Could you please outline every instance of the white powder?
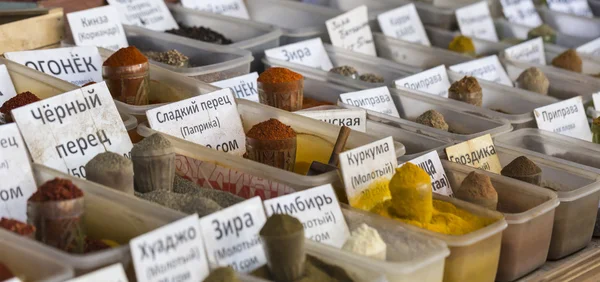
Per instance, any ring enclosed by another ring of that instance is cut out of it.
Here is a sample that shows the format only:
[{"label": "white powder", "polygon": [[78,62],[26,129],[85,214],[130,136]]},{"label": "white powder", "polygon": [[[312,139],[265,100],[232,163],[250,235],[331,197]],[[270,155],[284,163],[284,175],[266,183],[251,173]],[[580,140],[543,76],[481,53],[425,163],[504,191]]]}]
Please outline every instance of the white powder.
[{"label": "white powder", "polygon": [[348,239],[343,245],[342,249],[348,251],[366,256],[382,260],[385,260],[386,256],[386,243],[382,239],[376,229],[372,228],[367,225],[363,223],[356,229],[351,232],[351,235]]}]

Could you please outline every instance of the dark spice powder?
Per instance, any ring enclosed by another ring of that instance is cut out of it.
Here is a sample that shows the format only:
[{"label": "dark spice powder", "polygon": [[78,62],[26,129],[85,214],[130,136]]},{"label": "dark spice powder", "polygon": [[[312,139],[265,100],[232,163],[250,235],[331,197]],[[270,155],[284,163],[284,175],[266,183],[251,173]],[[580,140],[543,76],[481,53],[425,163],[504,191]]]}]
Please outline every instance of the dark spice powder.
[{"label": "dark spice powder", "polygon": [[167,33],[169,33],[194,39],[210,43],[225,45],[231,44],[234,42],[226,37],[224,35],[209,28],[200,26],[200,27],[193,26],[191,27],[184,26],[183,24],[179,23],[180,29],[174,29],[166,30]]},{"label": "dark spice powder", "polygon": [[268,120],[255,125],[250,129],[246,135],[251,138],[263,140],[276,140],[287,139],[295,137],[296,133],[291,127],[284,124],[278,120],[272,118]]},{"label": "dark spice powder", "polygon": [[5,218],[0,219],[0,228],[2,228],[10,231],[20,235],[29,235],[35,233],[35,227],[26,223],[21,222],[17,220]]},{"label": "dark spice powder", "polygon": [[520,156],[511,162],[502,169],[501,174],[507,176],[525,176],[535,174],[542,172],[542,171],[535,163],[524,156]]},{"label": "dark spice powder", "polygon": [[286,214],[274,214],[269,217],[265,224],[260,231],[260,236],[284,236],[298,232],[303,230],[303,225],[299,220],[294,217],[290,216]]},{"label": "dark spice powder", "polygon": [[42,185],[29,199],[29,201],[38,202],[58,201],[75,199],[78,198],[83,197],[83,192],[77,187],[69,180],[65,179],[55,178],[56,179],[47,182]]},{"label": "dark spice powder", "polygon": [[229,266],[230,267],[220,267],[212,271],[207,278],[205,278],[203,282],[236,282],[240,281],[237,277],[233,268]]},{"label": "dark spice powder", "polygon": [[0,108],[0,113],[4,114],[6,122],[12,122],[13,120],[11,115],[11,111],[17,108],[36,102],[40,100],[36,95],[28,91],[19,94],[12,98],[6,101]]}]

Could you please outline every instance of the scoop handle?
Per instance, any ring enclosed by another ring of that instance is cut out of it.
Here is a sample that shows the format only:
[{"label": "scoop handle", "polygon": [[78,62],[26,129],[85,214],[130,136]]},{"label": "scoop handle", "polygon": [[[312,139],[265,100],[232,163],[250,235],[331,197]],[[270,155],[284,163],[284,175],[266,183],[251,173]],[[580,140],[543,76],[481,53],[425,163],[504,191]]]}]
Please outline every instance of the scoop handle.
[{"label": "scoop handle", "polygon": [[342,126],[339,132],[338,136],[328,163],[330,165],[337,166],[339,161],[339,155],[343,149],[351,132],[350,128],[346,126]]}]

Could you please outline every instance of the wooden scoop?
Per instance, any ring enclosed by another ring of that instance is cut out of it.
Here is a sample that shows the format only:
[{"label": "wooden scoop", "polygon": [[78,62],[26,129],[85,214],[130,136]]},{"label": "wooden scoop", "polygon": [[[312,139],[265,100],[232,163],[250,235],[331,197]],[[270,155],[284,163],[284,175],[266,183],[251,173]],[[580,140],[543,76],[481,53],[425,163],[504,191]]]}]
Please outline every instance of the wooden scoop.
[{"label": "wooden scoop", "polygon": [[328,163],[326,164],[320,162],[314,161],[312,162],[307,175],[310,176],[319,175],[331,171],[336,170],[339,160],[339,155],[345,146],[347,140],[350,134],[351,130],[348,126],[342,126],[339,132],[338,136]]}]

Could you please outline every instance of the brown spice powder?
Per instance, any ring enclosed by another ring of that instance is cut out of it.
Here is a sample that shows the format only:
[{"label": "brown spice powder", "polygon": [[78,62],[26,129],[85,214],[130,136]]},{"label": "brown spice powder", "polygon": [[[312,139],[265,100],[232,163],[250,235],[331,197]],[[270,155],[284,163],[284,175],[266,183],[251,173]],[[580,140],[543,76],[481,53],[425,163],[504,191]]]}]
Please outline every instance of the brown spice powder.
[{"label": "brown spice powder", "polygon": [[471,93],[478,92],[482,91],[482,89],[477,80],[477,79],[471,76],[466,76],[460,80],[453,83],[449,89],[449,91],[451,91],[457,93]]},{"label": "brown spice powder", "polygon": [[542,171],[535,163],[524,156],[520,156],[511,162],[502,169],[501,174],[507,176],[526,176],[534,174],[541,173]]},{"label": "brown spice powder", "polygon": [[467,176],[463,181],[457,194],[461,194],[463,193],[471,197],[476,198],[487,198],[498,194],[492,184],[490,177],[484,174],[473,171],[467,175]]},{"label": "brown spice powder", "polygon": [[574,49],[569,49],[558,56],[552,60],[552,65],[556,67],[580,73],[582,72],[582,60],[581,58]]},{"label": "brown spice powder", "polygon": [[279,140],[291,138],[296,137],[296,133],[291,127],[284,124],[278,120],[272,118],[268,120],[255,125],[250,129],[246,135],[251,138],[262,140]]},{"label": "brown spice powder", "polygon": [[56,179],[47,182],[40,186],[38,190],[29,198],[29,201],[38,202],[58,201],[75,199],[83,197],[83,192],[77,187],[69,180],[65,179],[55,178]]},{"label": "brown spice powder", "polygon": [[265,71],[259,75],[257,81],[261,83],[273,84],[297,81],[303,79],[303,76],[286,68],[274,67],[275,68],[270,68]]}]

